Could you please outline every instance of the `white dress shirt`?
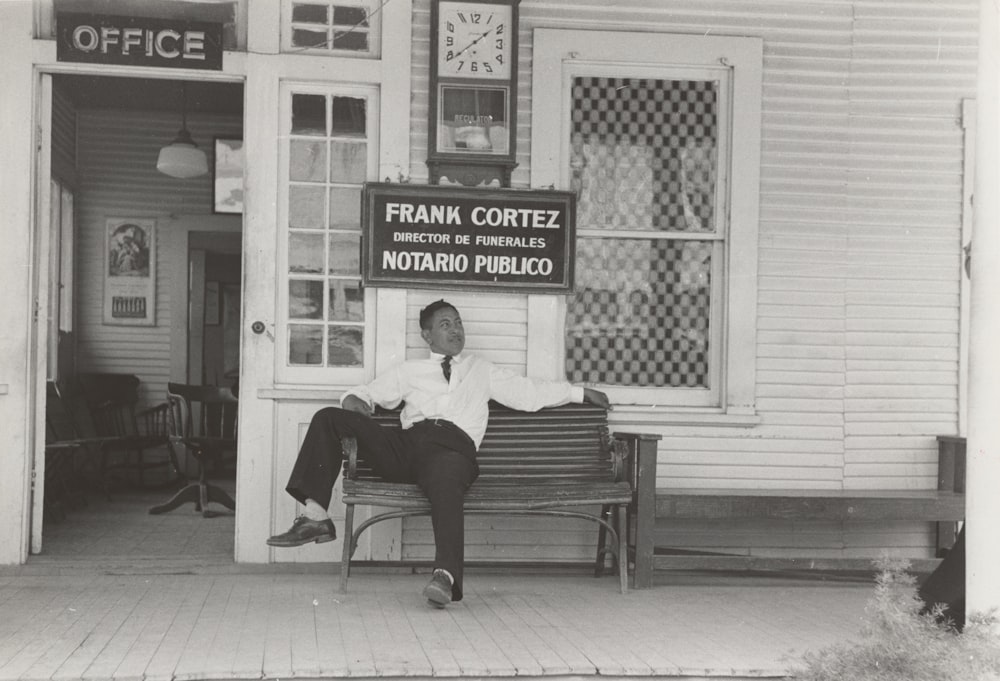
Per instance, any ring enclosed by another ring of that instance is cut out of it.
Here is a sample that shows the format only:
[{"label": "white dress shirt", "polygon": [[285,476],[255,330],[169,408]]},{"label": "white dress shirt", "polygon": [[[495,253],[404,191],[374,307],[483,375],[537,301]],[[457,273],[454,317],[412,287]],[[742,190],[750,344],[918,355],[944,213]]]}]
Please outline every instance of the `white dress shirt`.
[{"label": "white dress shirt", "polygon": [[358,397],[372,407],[376,404],[390,410],[405,402],[400,418],[404,430],[421,420],[441,418],[452,422],[469,435],[478,449],[486,431],[489,413],[488,403],[491,398],[508,407],[523,411],[536,411],[545,407],[562,405],[571,402],[580,403],[584,402],[584,389],[564,381],[544,381],[521,376],[495,365],[489,360],[467,353],[452,357],[450,382],[444,379],[441,363],[445,356],[432,352],[429,359],[405,361],[388,370],[369,383],[347,390],[340,403],[350,395]]}]

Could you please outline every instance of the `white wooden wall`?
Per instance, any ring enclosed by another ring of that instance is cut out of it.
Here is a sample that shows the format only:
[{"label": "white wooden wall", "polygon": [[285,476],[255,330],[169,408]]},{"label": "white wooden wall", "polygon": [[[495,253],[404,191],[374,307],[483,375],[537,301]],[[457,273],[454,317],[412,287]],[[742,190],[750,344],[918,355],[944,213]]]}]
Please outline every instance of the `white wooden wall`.
[{"label": "white wooden wall", "polygon": [[[975,97],[978,4],[973,0],[933,3],[920,0],[725,2],[721,0],[534,1],[521,3],[516,186],[529,186],[532,32],[537,27],[761,37],[764,42],[764,67],[757,363],[757,426],[724,428],[629,418],[628,429],[661,433],[659,484],[698,487],[933,488],[936,481],[936,434],[955,434],[958,424],[959,305],[963,153],[961,99]],[[778,525],[752,522],[731,532],[692,523],[663,529],[661,534],[675,545],[717,547],[779,556],[809,547],[816,554],[867,556],[893,545],[912,555],[927,555],[931,540],[929,525]],[[416,0],[414,22],[411,181],[426,182],[429,1]],[[497,296],[478,303],[504,311],[508,299]],[[586,541],[568,552],[586,556],[591,549]]]},{"label": "white wooden wall", "polygon": [[[725,428],[630,418],[628,428],[661,433],[659,482],[675,486],[790,487],[933,487],[935,476],[935,434],[956,432],[958,415],[958,358],[962,157],[961,99],[975,96],[977,2],[929,3],[923,0],[725,2],[720,0],[529,1],[521,4],[518,104],[518,165],[512,184],[529,187],[532,30],[539,27],[761,37],[764,42],[763,130],[757,361],[759,426]],[[87,111],[80,112],[78,284],[80,371],[133,371],[158,396],[169,373],[170,302],[161,262],[156,328],[102,326],[100,300],[103,223],[107,215],[158,216],[211,212],[211,181],[175,181],[155,173],[155,152],[177,132],[177,116]],[[680,546],[726,547],[775,555],[812,547],[815,553],[864,556],[888,546],[926,553],[931,540],[928,526],[825,526],[816,523],[792,527],[755,524],[725,532],[691,523],[663,531]],[[454,300],[469,321],[469,347],[519,371],[526,365],[527,304],[523,296],[416,291],[407,298],[407,355],[422,352],[415,311],[438,296]],[[573,522],[475,520],[472,526],[498,530],[488,533],[470,532],[468,557],[579,558],[591,556],[593,531]],[[429,1],[416,0],[413,29],[410,181],[426,182]],[[208,144],[212,134],[238,133],[241,121],[191,116],[188,124],[199,144]],[[424,557],[430,549],[429,533],[421,520],[405,523],[403,555]],[[279,425],[280,441],[294,439],[316,404],[306,404]]]}]

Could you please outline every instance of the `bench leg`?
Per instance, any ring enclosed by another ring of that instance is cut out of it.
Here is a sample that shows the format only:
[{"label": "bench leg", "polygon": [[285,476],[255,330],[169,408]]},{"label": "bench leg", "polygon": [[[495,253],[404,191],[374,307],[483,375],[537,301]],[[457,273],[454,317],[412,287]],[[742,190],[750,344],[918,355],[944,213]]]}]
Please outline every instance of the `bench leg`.
[{"label": "bench leg", "polygon": [[936,549],[935,556],[939,558],[943,558],[955,543],[958,532],[957,523],[953,521],[943,521],[935,523],[936,531]]},{"label": "bench leg", "polygon": [[628,589],[628,558],[627,535],[626,521],[627,515],[627,507],[615,507],[616,525],[618,536],[618,553],[617,560],[621,593],[625,594]]},{"label": "bench leg", "polygon": [[[599,577],[603,576],[606,563],[606,555],[608,550],[607,543],[607,530],[604,525],[599,524],[596,559],[594,576]],[[606,504],[601,507],[600,519],[607,521],[610,518],[611,506]]]},{"label": "bench leg", "polygon": [[342,541],[343,543],[342,556],[342,560],[340,572],[340,592],[346,592],[347,582],[349,575],[351,558],[354,550],[353,541],[353,530],[354,512],[355,508],[353,504],[348,504],[345,508],[345,518]]}]

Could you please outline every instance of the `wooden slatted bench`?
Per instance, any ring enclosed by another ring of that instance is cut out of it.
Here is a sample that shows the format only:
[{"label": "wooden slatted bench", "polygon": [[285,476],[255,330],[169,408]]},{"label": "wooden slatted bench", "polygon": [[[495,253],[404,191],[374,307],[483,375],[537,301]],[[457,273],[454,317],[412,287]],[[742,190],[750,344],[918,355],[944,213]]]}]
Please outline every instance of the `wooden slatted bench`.
[{"label": "wooden slatted bench", "polygon": [[[606,410],[592,405],[571,404],[530,413],[515,411],[491,402],[488,427],[477,456],[481,474],[465,494],[465,510],[467,514],[546,515],[579,518],[595,522],[600,526],[596,563],[598,575],[609,552],[616,558],[626,556],[625,517],[633,496],[632,486],[625,478],[623,457],[627,444],[609,435]],[[389,483],[377,478],[358,456],[354,438],[344,439],[345,455],[342,495],[346,510],[340,587],[346,589],[352,558],[362,532],[378,521],[430,513],[429,501],[415,484]],[[354,510],[359,504],[393,509],[382,511],[354,527]],[[399,427],[399,411],[377,410],[375,419],[386,427]],[[617,560],[621,592],[627,591],[627,559]],[[602,507],[590,513],[586,507]]]},{"label": "wooden slatted bench", "polygon": [[[939,477],[937,490],[822,490],[796,489],[696,489],[655,487],[656,451],[648,448],[640,456],[636,474],[637,502],[636,506],[635,587],[651,586],[653,569],[871,569],[870,559],[771,557],[671,550],[657,546],[656,525],[682,520],[730,521],[749,518],[760,519],[856,521],[925,521],[937,523],[937,544],[939,557],[955,540],[955,523],[965,518],[964,455],[939,438]],[[937,559],[913,561],[915,569],[932,569]]]}]

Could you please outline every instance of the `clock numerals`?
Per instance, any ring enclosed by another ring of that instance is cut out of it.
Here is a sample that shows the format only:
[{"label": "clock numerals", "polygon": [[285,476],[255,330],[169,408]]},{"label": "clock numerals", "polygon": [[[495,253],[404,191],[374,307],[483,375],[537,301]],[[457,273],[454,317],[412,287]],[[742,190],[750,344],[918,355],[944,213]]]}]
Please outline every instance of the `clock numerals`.
[{"label": "clock numerals", "polygon": [[509,10],[498,11],[491,7],[482,9],[475,4],[448,0],[449,8],[443,11],[438,23],[440,46],[438,54],[438,67],[442,74],[454,77],[479,78],[495,80],[508,77],[510,72],[509,61],[506,57],[511,43],[507,39],[510,18]]}]

